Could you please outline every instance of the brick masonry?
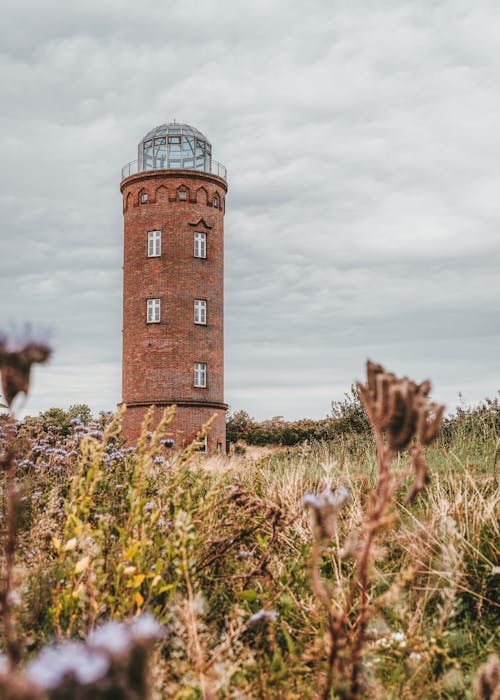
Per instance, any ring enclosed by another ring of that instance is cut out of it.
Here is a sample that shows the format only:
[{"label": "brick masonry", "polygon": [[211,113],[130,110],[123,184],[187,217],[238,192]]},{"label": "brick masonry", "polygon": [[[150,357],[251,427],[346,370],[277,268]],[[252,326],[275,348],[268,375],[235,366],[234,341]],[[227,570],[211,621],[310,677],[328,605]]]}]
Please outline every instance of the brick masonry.
[{"label": "brick masonry", "polygon": [[[223,377],[223,221],[227,184],[222,178],[195,171],[170,171],[144,171],[122,181],[124,225],[124,259],[122,401],[128,406],[124,421],[124,435],[130,443],[138,437],[143,418],[150,405],[155,405],[155,422],[159,419],[163,408],[173,403],[178,407],[171,431],[178,447],[188,444],[201,426],[213,415],[217,416],[208,440],[208,450],[225,449],[225,413]],[[161,257],[148,257],[147,233],[159,229],[162,233]],[[194,388],[194,362],[206,363],[207,367],[207,388]],[[207,300],[207,324],[202,326],[194,323],[194,299]],[[161,299],[160,323],[147,323],[147,299]],[[206,259],[194,257],[194,235],[197,231],[206,233],[207,255]]]}]

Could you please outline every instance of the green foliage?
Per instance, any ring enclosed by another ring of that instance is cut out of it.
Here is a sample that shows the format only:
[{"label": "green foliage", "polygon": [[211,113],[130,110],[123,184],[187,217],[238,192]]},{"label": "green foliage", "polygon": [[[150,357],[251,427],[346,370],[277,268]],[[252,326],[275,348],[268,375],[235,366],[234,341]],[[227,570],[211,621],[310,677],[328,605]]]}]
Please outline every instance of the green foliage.
[{"label": "green foliage", "polygon": [[35,417],[30,417],[25,420],[24,429],[35,433],[37,430],[56,435],[60,438],[63,438],[73,434],[76,426],[88,426],[93,419],[91,411],[88,405],[84,404],[76,404],[71,406],[67,411],[57,407],[53,407],[41,413]]},{"label": "green foliage", "polygon": [[[330,416],[320,420],[304,419],[293,421],[286,421],[280,416],[258,422],[243,410],[230,414],[227,423],[227,438],[232,444],[243,443],[250,445],[294,446],[305,442],[320,442],[343,441],[347,438],[352,445],[358,442],[358,438],[368,438],[371,433],[370,425],[360,400],[356,387],[352,386],[350,392],[345,394],[342,400],[332,402]],[[458,406],[455,413],[444,420],[439,439],[440,446],[476,438],[483,441],[492,439],[497,456],[500,456],[500,400],[496,398],[483,400],[478,406],[468,407],[462,404]]]},{"label": "green foliage", "polygon": [[305,442],[314,442],[338,440],[350,435],[360,435],[366,437],[370,432],[369,423],[360,401],[356,388],[352,387],[350,393],[345,395],[344,400],[332,402],[332,415],[322,420],[303,419],[295,421],[285,421],[281,415],[258,423],[244,411],[239,411],[229,416],[227,423],[227,440],[233,443],[243,442],[249,445],[273,445],[292,446]]},{"label": "green foliage", "polygon": [[[163,444],[169,418],[151,435],[147,422],[136,449],[124,448],[119,433],[119,415],[99,433],[99,425],[61,435],[57,428],[25,430],[25,453],[19,461],[18,477],[26,482],[25,504],[30,516],[22,520],[19,585],[24,601],[18,613],[26,646],[33,651],[53,637],[82,636],[105,620],[130,618],[147,609],[166,625],[169,634],[154,662],[155,697],[240,697],[314,698],[322,682],[328,654],[325,613],[313,594],[310,575],[311,529],[301,502],[305,493],[316,492],[325,478],[348,488],[353,497],[338,519],[338,540],[355,548],[364,504],[373,481],[374,452],[356,405],[348,397],[328,420],[337,422],[339,437],[330,441],[314,440],[311,445],[252,451],[230,458],[200,456],[194,448],[176,455]],[[471,697],[472,673],[498,644],[498,513],[500,495],[494,458],[497,441],[496,405],[489,405],[493,416],[484,411],[460,416],[438,444],[425,451],[432,478],[429,488],[410,505],[397,504],[397,528],[387,529],[372,565],[373,594],[384,601],[370,623],[365,660],[365,697]],[[340,558],[336,537],[325,546],[320,573],[339,604],[353,574],[353,561]],[[252,420],[241,414],[236,422],[247,430]],[[336,686],[336,697],[346,697],[344,689]]]}]

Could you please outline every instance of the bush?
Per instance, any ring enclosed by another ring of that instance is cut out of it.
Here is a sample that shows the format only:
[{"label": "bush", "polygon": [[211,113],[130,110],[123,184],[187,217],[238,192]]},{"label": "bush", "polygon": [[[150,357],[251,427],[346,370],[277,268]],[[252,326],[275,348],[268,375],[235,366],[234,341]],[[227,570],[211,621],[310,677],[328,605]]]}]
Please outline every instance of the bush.
[{"label": "bush", "polygon": [[341,401],[332,402],[332,411],[331,416],[321,420],[304,419],[293,421],[285,421],[281,415],[257,423],[246,411],[240,411],[229,415],[227,423],[227,438],[231,443],[244,442],[249,445],[274,445],[291,446],[307,442],[325,442],[340,439],[350,435],[368,436],[370,432],[370,426],[356,390],[353,386],[351,392]]}]

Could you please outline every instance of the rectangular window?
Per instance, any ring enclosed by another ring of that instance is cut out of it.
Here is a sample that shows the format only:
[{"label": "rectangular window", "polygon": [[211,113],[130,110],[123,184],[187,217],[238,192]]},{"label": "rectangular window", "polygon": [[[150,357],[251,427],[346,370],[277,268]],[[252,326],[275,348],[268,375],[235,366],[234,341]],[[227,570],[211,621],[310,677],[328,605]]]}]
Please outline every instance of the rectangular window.
[{"label": "rectangular window", "polygon": [[204,363],[194,363],[194,386],[201,388],[206,388],[207,380],[207,365]]},{"label": "rectangular window", "polygon": [[147,299],[147,323],[160,323],[160,318],[161,300],[159,299]]},{"label": "rectangular window", "polygon": [[156,257],[161,256],[161,231],[157,230],[148,232],[148,257]]},{"label": "rectangular window", "polygon": [[156,257],[161,256],[161,231],[157,230],[148,232],[148,257]]},{"label": "rectangular window", "polygon": [[148,200],[148,194],[146,193],[142,193],[141,196],[141,203],[146,203]]},{"label": "rectangular window", "polygon": [[207,304],[206,300],[202,300],[196,299],[194,302],[194,323],[197,324],[206,325],[207,321]]},{"label": "rectangular window", "polygon": [[202,258],[206,258],[206,233],[199,232],[195,232],[194,237],[194,257]]}]

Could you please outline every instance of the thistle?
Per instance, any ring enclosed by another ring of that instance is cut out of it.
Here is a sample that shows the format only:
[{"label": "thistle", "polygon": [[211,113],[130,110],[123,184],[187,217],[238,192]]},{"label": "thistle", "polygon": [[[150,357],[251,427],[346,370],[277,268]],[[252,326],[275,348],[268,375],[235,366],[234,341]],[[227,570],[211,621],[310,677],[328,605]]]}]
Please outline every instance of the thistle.
[{"label": "thistle", "polygon": [[26,395],[29,390],[31,368],[33,364],[46,362],[49,358],[51,354],[51,349],[46,343],[33,340],[28,340],[10,349],[5,336],[0,336],[0,369],[2,384],[2,391],[9,409],[17,395],[22,392]]}]

